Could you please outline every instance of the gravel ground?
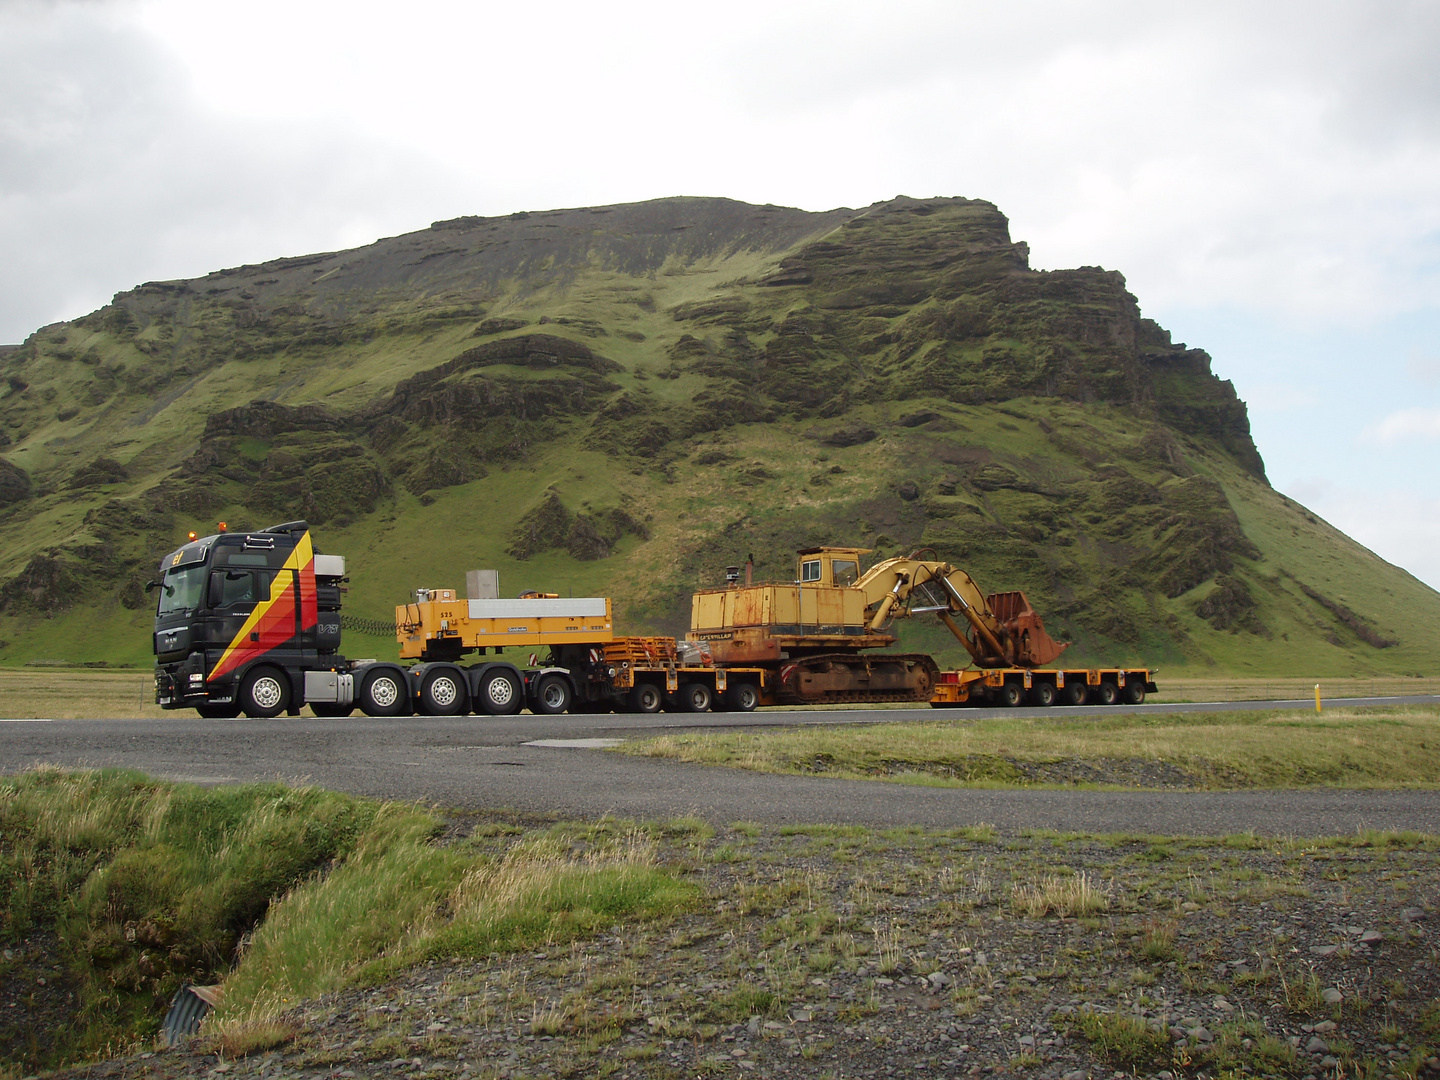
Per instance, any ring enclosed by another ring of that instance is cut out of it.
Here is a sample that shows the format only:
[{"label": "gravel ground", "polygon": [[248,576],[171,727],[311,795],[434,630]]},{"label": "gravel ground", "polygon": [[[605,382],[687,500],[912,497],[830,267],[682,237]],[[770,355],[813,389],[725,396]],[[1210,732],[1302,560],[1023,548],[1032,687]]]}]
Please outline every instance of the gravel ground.
[{"label": "gravel ground", "polygon": [[[718,830],[684,819],[659,830],[660,859],[701,886],[703,898],[688,912],[521,954],[427,964],[382,985],[348,990],[293,1008],[286,1038],[245,1057],[226,1057],[204,1041],[64,1072],[66,1077],[646,1077],[932,1077],[1013,1074],[1036,1078],[1273,1076],[1326,1078],[1440,1076],[1440,959],[1434,944],[1440,841],[1419,836],[1318,841],[999,834],[985,826],[950,830],[763,827],[738,823]],[[495,815],[456,820],[454,836]]]}]

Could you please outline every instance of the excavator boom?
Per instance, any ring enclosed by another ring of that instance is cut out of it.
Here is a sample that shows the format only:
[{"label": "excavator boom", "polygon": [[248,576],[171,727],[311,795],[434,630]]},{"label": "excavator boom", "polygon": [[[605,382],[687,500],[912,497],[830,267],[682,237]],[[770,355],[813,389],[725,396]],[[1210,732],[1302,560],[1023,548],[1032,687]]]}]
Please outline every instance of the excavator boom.
[{"label": "excavator boom", "polygon": [[[894,617],[933,612],[965,647],[975,662],[982,667],[1006,666],[1039,667],[1052,663],[1069,644],[1056,642],[1049,636],[1038,613],[1031,606],[1022,591],[983,594],[968,573],[943,562],[898,557],[876,564],[855,583],[865,593],[868,630],[881,633]],[[957,614],[968,626],[968,631],[956,619]]]}]

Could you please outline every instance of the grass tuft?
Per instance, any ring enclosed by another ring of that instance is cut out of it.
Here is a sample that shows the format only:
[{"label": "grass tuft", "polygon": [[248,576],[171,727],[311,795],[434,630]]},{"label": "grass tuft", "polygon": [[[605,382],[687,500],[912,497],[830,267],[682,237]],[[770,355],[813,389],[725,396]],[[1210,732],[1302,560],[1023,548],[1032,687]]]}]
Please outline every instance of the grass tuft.
[{"label": "grass tuft", "polygon": [[1081,872],[1068,875],[1049,875],[1030,885],[1017,884],[1012,886],[1011,907],[1030,918],[1039,918],[1052,912],[1061,916],[1082,916],[1105,910],[1108,906],[1108,899],[1104,891],[1093,883],[1088,874]]},{"label": "grass tuft", "polygon": [[1161,1059],[1169,1049],[1167,1034],[1150,1026],[1142,1018],[1121,1014],[1105,1014],[1087,1011],[1080,1014],[1077,1025],[1099,1058],[1110,1064],[1138,1067],[1152,1064]]}]

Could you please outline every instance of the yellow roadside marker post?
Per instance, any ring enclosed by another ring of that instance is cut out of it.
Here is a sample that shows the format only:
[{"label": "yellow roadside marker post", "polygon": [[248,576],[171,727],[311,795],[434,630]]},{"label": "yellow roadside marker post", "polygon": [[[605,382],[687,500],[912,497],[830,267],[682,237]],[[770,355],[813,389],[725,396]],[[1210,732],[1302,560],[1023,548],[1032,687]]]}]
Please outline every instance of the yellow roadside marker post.
[{"label": "yellow roadside marker post", "polygon": [[1321,688],[1319,683],[1316,683],[1314,687],[1315,695],[1315,710],[1317,714],[1320,714],[1322,710],[1321,699]]}]

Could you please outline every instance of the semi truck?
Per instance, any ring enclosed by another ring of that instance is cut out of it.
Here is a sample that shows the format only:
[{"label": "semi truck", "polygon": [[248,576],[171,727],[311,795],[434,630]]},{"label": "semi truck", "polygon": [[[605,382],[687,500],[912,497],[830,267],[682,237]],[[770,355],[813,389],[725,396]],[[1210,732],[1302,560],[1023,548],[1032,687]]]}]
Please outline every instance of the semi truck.
[{"label": "semi truck", "polygon": [[[749,711],[761,705],[912,702],[944,707],[967,704],[1141,701],[1155,686],[1148,668],[1072,669],[1049,666],[1066,646],[1051,640],[1022,592],[982,595],[966,573],[937,560],[891,559],[860,573],[861,548],[814,548],[801,551],[795,582],[741,585],[733,573],[723,588],[700,590],[692,599],[692,629],[685,639],[616,635],[609,598],[533,593],[501,599],[496,575],[472,571],[466,598],[447,588],[420,588],[394,610],[398,661],[340,655],[344,557],[316,553],[307,522],[293,521],[254,531],[195,536],[161,562],[154,635],[156,702],[166,709],[193,708],[207,718],[295,716],[307,704],[317,716],[346,716],[357,707],[369,716],[541,713],[597,711]],[[936,614],[968,648],[977,666],[943,673],[928,655],[872,653],[894,643],[893,621],[928,612]]]},{"label": "semi truck", "polygon": [[[156,703],[167,709],[191,708],[208,718],[270,718],[308,706],[318,716],[346,716],[357,707],[369,716],[513,714],[527,707],[541,715],[570,711],[754,709],[761,702],[763,670],[742,666],[718,667],[703,645],[666,638],[616,636],[609,598],[570,598],[531,593],[512,600],[491,596],[460,599],[452,589],[420,589],[396,611],[396,636],[401,662],[341,656],[341,600],[347,578],[343,556],[316,554],[307,522],[293,521],[254,531],[195,536],[161,562],[159,578],[146,585],[158,593],[154,635]],[[531,661],[523,665],[504,657],[507,649]]]}]

